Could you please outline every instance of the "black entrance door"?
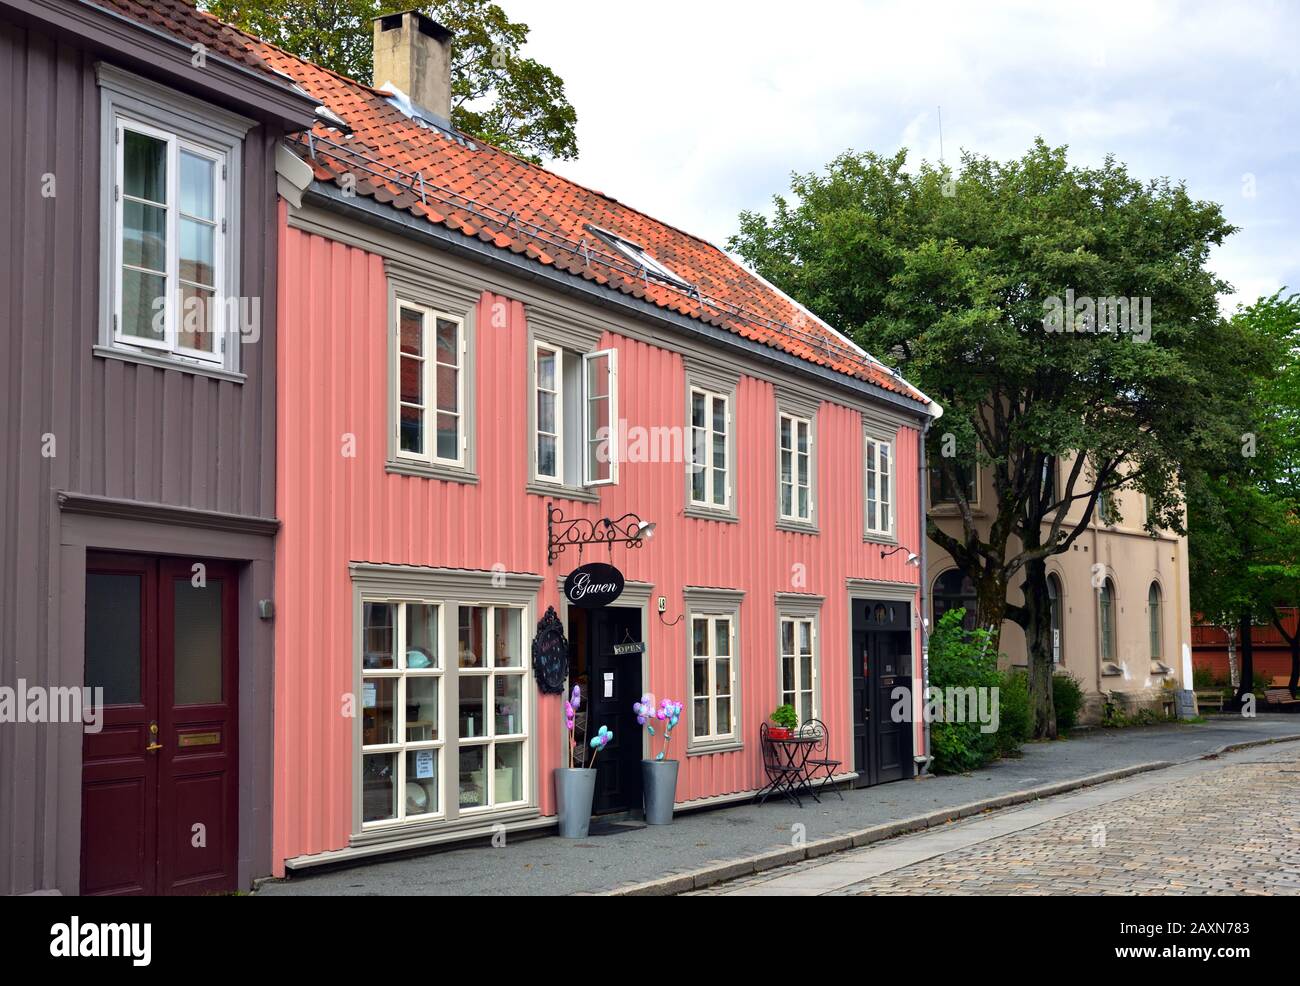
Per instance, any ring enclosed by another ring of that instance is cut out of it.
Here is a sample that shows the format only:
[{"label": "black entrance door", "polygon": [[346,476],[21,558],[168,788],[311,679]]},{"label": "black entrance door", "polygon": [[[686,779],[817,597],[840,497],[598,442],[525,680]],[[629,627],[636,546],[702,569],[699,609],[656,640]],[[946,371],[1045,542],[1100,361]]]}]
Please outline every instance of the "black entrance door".
[{"label": "black entrance door", "polygon": [[607,726],[616,737],[599,753],[596,761],[597,777],[593,806],[594,814],[640,809],[642,805],[642,787],[640,761],[642,757],[642,734],[632,707],[642,694],[642,654],[614,655],[614,644],[642,640],[640,608],[608,607],[589,611],[587,664],[588,672],[587,728],[589,738],[595,735],[601,725]]},{"label": "black entrance door", "polygon": [[852,610],[852,687],[854,706],[854,755],[858,786],[872,785],[912,776],[912,723],[896,720],[891,711],[899,704],[894,691],[900,687],[911,689],[911,648],[910,607],[905,603],[854,600]]}]

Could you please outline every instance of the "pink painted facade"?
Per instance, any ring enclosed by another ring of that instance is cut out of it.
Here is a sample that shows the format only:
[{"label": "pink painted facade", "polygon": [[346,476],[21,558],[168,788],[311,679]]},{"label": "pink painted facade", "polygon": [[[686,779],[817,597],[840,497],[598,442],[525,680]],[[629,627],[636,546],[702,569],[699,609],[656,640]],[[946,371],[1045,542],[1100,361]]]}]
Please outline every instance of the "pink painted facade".
[{"label": "pink painted facade", "polygon": [[[548,605],[563,612],[557,579],[580,562],[572,549],[547,566],[546,497],[530,492],[530,306],[498,292],[499,280],[485,267],[474,336],[474,378],[464,392],[474,408],[474,484],[398,474],[386,469],[391,371],[389,281],[383,256],[282,223],[280,266],[277,513],[283,523],[276,558],[274,869],[356,845],[355,809],[360,768],[354,721],[340,711],[357,682],[356,615],[350,565],[365,563],[528,574],[543,577],[524,632],[526,646]],[[864,428],[862,414],[826,387],[815,420],[817,534],[778,530],[776,494],[776,387],[758,370],[737,382],[734,399],[734,499],[738,523],[686,517],[683,462],[622,462],[617,485],[598,487],[599,503],[555,499],[567,516],[616,517],[632,510],[658,527],[644,548],[587,549],[582,561],[612,561],[630,581],[653,586],[646,624],[648,691],[689,701],[686,621],[667,626],[684,612],[685,586],[744,590],[739,617],[741,749],[687,757],[684,723],[673,754],[681,760],[678,804],[753,791],[764,784],[757,729],[778,703],[776,593],[821,595],[818,706],[833,736],[833,754],[852,770],[848,579],[916,586],[918,569],[905,563],[906,549],[882,560],[883,544],[864,540]],[[613,313],[598,346],[618,351],[618,414],[630,426],[684,426],[687,372],[681,354],[636,338]],[[564,735],[560,696],[538,694],[528,742],[536,764],[528,799],[535,818],[555,813],[551,770],[563,764]],[[920,421],[895,432],[896,543],[919,552],[922,537],[916,485]],[[919,630],[914,633],[910,672],[921,680]],[[655,612],[654,599],[666,597],[664,620]],[[530,670],[524,686],[538,692]]]}]

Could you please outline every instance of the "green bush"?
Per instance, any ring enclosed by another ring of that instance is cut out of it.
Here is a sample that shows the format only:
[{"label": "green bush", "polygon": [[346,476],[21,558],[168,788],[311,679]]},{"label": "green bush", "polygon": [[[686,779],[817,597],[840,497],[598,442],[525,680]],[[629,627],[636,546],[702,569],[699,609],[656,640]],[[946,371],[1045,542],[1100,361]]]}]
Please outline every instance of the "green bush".
[{"label": "green bush", "polygon": [[[1001,684],[995,653],[990,653],[988,632],[983,630],[966,630],[963,625],[964,610],[952,609],[943,614],[930,638],[929,665],[929,685],[934,688],[992,688]],[[935,721],[930,726],[932,762],[931,770],[936,773],[961,773],[980,767],[998,755],[999,744],[996,734],[982,732],[978,722],[957,722]]]},{"label": "green bush", "polygon": [[1001,676],[999,702],[999,727],[995,735],[996,755],[1003,757],[1018,753],[1021,745],[1031,737],[1033,720],[1028,685],[1028,675],[1022,671],[1010,670]]},{"label": "green bush", "polygon": [[1084,702],[1084,694],[1080,682],[1070,672],[1062,671],[1053,674],[1053,700],[1058,734],[1066,732],[1077,725]]},{"label": "green bush", "polygon": [[1198,689],[1207,690],[1214,687],[1220,683],[1216,677],[1213,669],[1204,665],[1193,667],[1193,685],[1194,689]]}]

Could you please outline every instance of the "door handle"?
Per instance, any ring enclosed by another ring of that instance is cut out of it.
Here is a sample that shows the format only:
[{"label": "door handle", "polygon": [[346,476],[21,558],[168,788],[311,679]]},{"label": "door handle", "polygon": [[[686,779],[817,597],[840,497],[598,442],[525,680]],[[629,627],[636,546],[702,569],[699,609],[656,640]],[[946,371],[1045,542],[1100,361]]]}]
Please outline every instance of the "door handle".
[{"label": "door handle", "polygon": [[145,747],[146,752],[154,752],[162,748],[162,744],[157,742],[158,726],[156,722],[151,722],[149,728],[151,740],[150,744]]},{"label": "door handle", "polygon": [[162,744],[154,742],[151,743],[145,748],[147,752],[152,752],[158,750],[162,748]]}]

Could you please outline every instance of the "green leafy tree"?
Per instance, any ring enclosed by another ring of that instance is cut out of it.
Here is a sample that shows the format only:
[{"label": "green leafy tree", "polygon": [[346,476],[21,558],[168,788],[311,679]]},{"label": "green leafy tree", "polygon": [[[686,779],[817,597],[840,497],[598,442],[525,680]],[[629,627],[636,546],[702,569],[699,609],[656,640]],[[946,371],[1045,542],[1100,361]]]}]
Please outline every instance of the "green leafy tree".
[{"label": "green leafy tree", "polygon": [[[793,176],[791,197],[777,196],[770,216],[745,212],[729,245],[766,277],[905,374],[944,406],[946,413],[929,436],[929,452],[947,487],[955,491],[962,530],[950,534],[930,520],[926,532],[977,586],[977,623],[991,631],[995,650],[1004,619],[1021,625],[1028,641],[1035,736],[1055,736],[1047,559],[1068,550],[1087,528],[1103,497],[1129,487],[1149,497],[1149,528],[1183,529],[1181,469],[1186,462],[1226,456],[1236,446],[1244,413],[1238,388],[1256,354],[1239,327],[1218,317],[1217,296],[1228,287],[1206,268],[1207,253],[1233,231],[1217,204],[1193,200],[1180,183],[1139,180],[1111,157],[1098,167],[1071,166],[1064,147],[1050,148],[1040,138],[1020,159],[1003,162],[964,153],[959,173],[924,162],[909,171],[905,154],[844,153],[823,172]],[[1055,331],[1047,303],[1072,289],[1080,297],[1150,299],[1148,330],[1102,333],[1100,316],[1083,309],[1074,326],[1085,331]],[[986,522],[977,523],[964,480],[977,464],[992,480],[996,500]],[[1017,579],[1025,602],[1007,602]]]},{"label": "green leafy tree", "polygon": [[[454,33],[452,73],[452,124],[462,131],[537,163],[543,158],[576,159],[576,112],[566,98],[562,79],[552,69],[520,54],[530,32],[527,24],[511,21],[501,7],[486,0],[441,0],[420,9]],[[219,19],[238,26],[294,54],[353,79],[369,82],[372,74],[373,20],[384,14],[411,9],[409,3],[390,0],[267,0],[253,5],[242,0],[207,0],[203,7]]]},{"label": "green leafy tree", "polygon": [[1232,632],[1241,648],[1239,702],[1253,686],[1253,626],[1271,622],[1289,644],[1291,655],[1290,687],[1294,694],[1300,681],[1300,631],[1292,631],[1283,617],[1283,609],[1300,606],[1300,293],[1285,297],[1279,292],[1238,310],[1232,321],[1263,348],[1269,358],[1248,387],[1251,421],[1242,436],[1237,455],[1205,463],[1188,477],[1192,605],[1203,618]]}]

